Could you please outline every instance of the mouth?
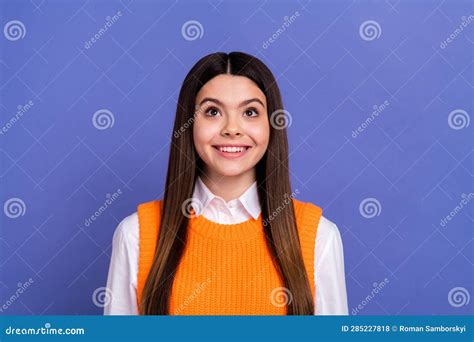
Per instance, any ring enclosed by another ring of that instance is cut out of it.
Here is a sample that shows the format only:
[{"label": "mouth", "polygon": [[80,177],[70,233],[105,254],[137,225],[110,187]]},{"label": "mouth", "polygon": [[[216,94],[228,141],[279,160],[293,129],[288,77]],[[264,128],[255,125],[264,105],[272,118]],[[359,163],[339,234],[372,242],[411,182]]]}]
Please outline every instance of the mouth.
[{"label": "mouth", "polygon": [[247,145],[215,145],[211,146],[217,151],[218,155],[225,158],[237,158],[241,157],[246,154],[248,150],[253,147]]}]

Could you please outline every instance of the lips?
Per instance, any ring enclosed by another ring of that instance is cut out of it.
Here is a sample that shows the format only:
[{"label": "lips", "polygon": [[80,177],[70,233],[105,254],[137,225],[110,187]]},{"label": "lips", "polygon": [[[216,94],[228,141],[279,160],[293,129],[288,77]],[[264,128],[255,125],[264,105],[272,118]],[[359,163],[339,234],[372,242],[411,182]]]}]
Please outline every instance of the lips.
[{"label": "lips", "polygon": [[252,146],[244,145],[213,145],[214,148],[219,156],[220,156],[227,159],[231,159],[240,158],[244,156],[251,147]]},{"label": "lips", "polygon": [[213,147],[221,152],[230,153],[241,153],[249,149],[252,146],[244,145],[213,145]]}]

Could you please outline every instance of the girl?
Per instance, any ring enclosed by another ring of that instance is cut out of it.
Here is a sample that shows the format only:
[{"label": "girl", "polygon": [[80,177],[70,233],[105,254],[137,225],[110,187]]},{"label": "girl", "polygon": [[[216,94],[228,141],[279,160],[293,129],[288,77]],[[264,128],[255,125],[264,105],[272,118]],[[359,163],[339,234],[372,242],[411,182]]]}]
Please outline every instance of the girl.
[{"label": "girl", "polygon": [[270,70],[258,58],[239,52],[210,54],[198,61],[186,76],[180,92],[172,137],[164,198],[139,205],[137,212],[125,218],[116,229],[113,239],[113,248],[107,283],[110,298],[104,309],[104,314],[183,315],[344,315],[348,313],[341,237],[335,224],[323,217],[321,207],[296,200],[289,181],[287,132],[274,115],[284,113],[279,88]]}]

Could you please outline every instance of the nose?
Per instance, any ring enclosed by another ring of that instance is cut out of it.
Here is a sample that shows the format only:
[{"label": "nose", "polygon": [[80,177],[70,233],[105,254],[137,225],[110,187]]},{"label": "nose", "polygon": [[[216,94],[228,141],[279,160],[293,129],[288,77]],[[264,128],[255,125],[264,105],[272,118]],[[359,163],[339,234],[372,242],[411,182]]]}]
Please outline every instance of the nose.
[{"label": "nose", "polygon": [[222,130],[221,134],[224,136],[228,137],[233,136],[241,136],[242,134],[241,128],[239,126],[236,121],[232,119],[228,119],[225,125]]}]

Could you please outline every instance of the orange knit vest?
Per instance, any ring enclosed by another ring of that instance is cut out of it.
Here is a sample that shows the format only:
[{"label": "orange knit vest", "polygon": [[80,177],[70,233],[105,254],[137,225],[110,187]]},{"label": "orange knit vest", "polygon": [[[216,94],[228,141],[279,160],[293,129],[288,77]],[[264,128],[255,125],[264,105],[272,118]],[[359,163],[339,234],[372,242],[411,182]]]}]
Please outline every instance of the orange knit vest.
[{"label": "orange knit vest", "polygon": [[[188,228],[188,238],[184,253],[174,278],[169,310],[169,315],[286,315],[287,305],[293,295],[285,288],[273,263],[265,241],[264,228],[261,213],[257,220],[252,218],[239,224],[221,224],[210,221],[202,215],[190,218]],[[162,200],[143,203],[138,206],[139,228],[139,254],[137,284],[137,303],[140,308],[142,292],[152,264],[158,237]],[[304,203],[293,199],[297,223],[297,227],[305,268],[314,300],[315,296],[314,273],[314,252],[317,229],[322,213],[321,208],[309,203]]]}]

